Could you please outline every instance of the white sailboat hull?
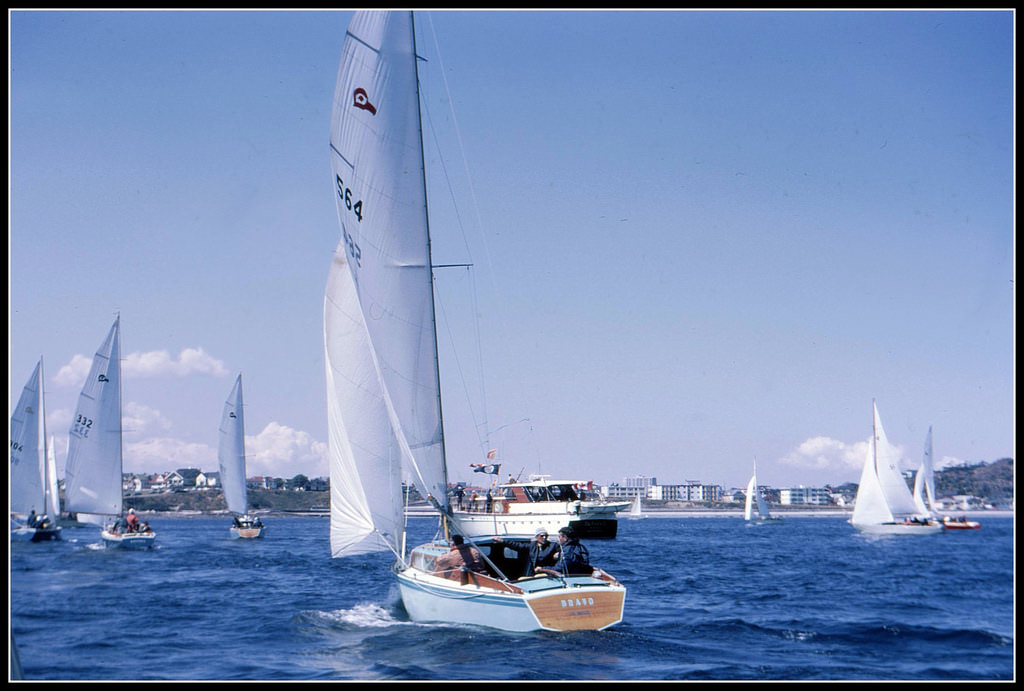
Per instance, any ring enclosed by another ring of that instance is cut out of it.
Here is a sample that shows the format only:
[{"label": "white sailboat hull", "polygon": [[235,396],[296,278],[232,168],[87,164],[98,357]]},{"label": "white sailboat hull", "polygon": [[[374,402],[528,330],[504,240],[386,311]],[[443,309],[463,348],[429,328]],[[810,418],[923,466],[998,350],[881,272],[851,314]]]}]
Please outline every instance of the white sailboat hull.
[{"label": "white sailboat hull", "polygon": [[135,549],[151,549],[155,542],[156,534],[152,532],[144,533],[113,533],[105,529],[101,531],[101,537],[105,547],[110,548]]},{"label": "white sailboat hull", "polygon": [[747,519],[746,524],[751,526],[780,524],[783,523],[783,519],[778,517],[770,517],[766,518],[758,517]]},{"label": "white sailboat hull", "polygon": [[[621,622],[626,589],[621,586],[604,584],[590,577],[568,577],[565,584],[557,578],[537,579],[533,582],[516,582],[517,588],[521,583],[523,592],[505,592],[470,582],[464,584],[412,568],[407,568],[397,573],[399,588],[406,611],[412,620],[422,622],[440,622],[484,626],[513,632],[585,630],[602,630]],[[468,580],[472,581],[474,575],[467,574]]]},{"label": "white sailboat hull", "polygon": [[894,522],[892,523],[878,523],[864,524],[852,523],[852,525],[860,531],[866,534],[879,535],[921,535],[934,534],[942,531],[942,526],[937,523],[930,523],[926,524],[918,523],[910,523]]}]

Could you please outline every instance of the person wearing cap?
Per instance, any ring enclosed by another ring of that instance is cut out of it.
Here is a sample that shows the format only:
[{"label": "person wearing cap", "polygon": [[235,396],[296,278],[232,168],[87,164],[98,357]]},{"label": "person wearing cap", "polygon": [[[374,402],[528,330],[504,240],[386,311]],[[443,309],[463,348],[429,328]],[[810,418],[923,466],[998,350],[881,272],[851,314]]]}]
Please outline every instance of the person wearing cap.
[{"label": "person wearing cap", "polygon": [[560,546],[560,556],[558,562],[553,569],[544,569],[544,572],[554,575],[590,575],[593,571],[589,561],[589,554],[587,548],[580,543],[571,527],[559,528],[558,535]]},{"label": "person wearing cap", "polygon": [[135,513],[134,508],[130,508],[126,517],[127,528],[129,532],[136,532],[138,528],[138,518]]},{"label": "person wearing cap", "polygon": [[513,541],[506,542],[499,536],[493,537],[494,541],[498,542],[522,555],[528,555],[527,568],[525,572],[526,576],[531,576],[545,568],[554,566],[559,560],[559,546],[548,540],[548,533],[546,529],[542,528],[537,530],[535,536],[527,546]]}]

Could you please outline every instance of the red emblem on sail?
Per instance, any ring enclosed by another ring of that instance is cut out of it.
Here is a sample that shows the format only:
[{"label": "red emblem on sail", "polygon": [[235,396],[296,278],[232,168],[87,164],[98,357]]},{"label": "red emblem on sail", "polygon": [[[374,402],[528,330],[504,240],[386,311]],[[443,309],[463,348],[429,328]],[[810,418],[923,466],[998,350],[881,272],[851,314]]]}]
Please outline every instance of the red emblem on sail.
[{"label": "red emblem on sail", "polygon": [[367,111],[374,115],[376,114],[376,109],[370,102],[366,91],[362,88],[356,88],[353,94],[353,105],[356,107]]}]

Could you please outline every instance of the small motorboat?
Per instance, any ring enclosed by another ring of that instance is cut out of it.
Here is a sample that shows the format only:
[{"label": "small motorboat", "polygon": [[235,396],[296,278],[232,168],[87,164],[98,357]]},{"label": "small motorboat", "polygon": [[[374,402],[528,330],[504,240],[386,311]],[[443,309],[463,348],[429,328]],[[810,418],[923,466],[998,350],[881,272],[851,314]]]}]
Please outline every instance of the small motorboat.
[{"label": "small motorboat", "polygon": [[967,520],[965,516],[960,516],[953,518],[949,516],[945,516],[943,519],[942,524],[945,529],[952,530],[965,530],[980,529],[980,522]]}]

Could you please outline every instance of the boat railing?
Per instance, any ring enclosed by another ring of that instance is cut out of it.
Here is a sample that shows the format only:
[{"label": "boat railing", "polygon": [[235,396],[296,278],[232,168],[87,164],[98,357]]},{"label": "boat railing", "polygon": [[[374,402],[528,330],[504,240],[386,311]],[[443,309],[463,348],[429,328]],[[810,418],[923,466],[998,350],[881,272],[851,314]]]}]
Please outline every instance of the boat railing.
[{"label": "boat railing", "polygon": [[432,571],[433,575],[459,582],[462,585],[472,585],[504,592],[522,594],[523,590],[507,581],[473,571],[464,566],[461,567],[437,571]]}]

